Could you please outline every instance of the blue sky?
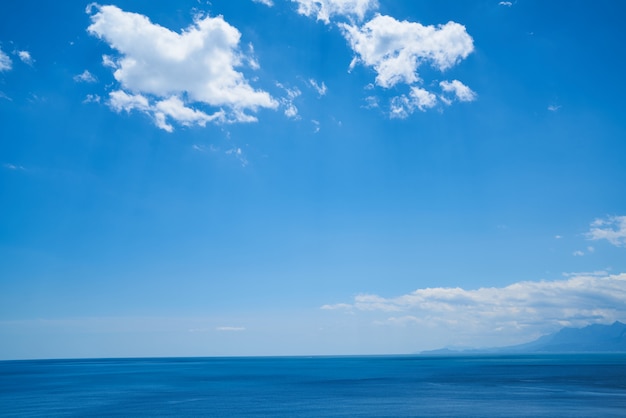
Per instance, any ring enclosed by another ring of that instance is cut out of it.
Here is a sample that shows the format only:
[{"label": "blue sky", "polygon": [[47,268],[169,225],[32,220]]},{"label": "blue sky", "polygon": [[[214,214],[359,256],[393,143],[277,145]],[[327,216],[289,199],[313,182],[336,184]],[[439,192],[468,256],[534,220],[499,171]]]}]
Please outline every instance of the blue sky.
[{"label": "blue sky", "polygon": [[161,2],[138,0],[99,4],[73,0],[64,2],[3,2],[0,6],[0,344],[0,358],[231,355],[364,354],[407,353],[445,346],[492,346],[523,342],[563,327],[626,320],[626,132],[622,44],[626,34],[621,21],[626,5],[610,1],[431,1],[427,2],[356,0],[193,1]]}]

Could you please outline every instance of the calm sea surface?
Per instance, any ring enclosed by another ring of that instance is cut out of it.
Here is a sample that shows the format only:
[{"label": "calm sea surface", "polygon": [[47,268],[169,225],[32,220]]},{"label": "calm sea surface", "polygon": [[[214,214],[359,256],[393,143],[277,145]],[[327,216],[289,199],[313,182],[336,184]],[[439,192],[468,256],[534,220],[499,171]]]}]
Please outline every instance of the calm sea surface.
[{"label": "calm sea surface", "polygon": [[441,416],[462,417],[506,416],[549,417],[626,417],[626,355],[541,355],[525,356],[425,357],[421,356],[349,357],[187,358],[8,361],[0,361],[0,416],[199,416],[222,417],[415,417]]}]

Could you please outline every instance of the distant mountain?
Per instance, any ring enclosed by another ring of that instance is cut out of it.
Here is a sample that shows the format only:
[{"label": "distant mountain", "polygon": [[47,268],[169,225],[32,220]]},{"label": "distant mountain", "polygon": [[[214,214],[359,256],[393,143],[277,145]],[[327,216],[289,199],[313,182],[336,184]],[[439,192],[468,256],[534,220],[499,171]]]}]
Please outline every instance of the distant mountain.
[{"label": "distant mountain", "polygon": [[420,352],[424,354],[442,355],[451,354],[498,354],[551,353],[586,353],[595,352],[599,353],[618,352],[626,352],[626,324],[617,321],[610,325],[593,324],[583,328],[564,328],[555,333],[543,336],[536,340],[528,343],[513,346],[484,349],[451,350],[447,348]]}]

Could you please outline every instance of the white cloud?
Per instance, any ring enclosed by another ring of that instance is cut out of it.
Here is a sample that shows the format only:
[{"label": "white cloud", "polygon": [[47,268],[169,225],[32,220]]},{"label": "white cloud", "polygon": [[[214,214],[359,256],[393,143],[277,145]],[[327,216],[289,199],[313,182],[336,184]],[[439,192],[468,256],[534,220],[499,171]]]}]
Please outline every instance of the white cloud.
[{"label": "white cloud", "polygon": [[580,257],[585,255],[585,253],[584,252],[580,250],[577,250],[572,253],[573,257],[574,256]]},{"label": "white cloud", "polygon": [[501,6],[511,7],[513,4],[512,2],[508,1],[500,1],[498,4]]},{"label": "white cloud", "polygon": [[601,240],[605,239],[615,246],[622,247],[626,247],[626,216],[609,216],[603,219],[597,219],[592,222],[590,226],[590,231],[586,234],[588,239],[593,240]]},{"label": "white cloud", "polygon": [[455,80],[450,81],[444,81],[440,82],[440,86],[444,92],[453,93],[457,100],[464,102],[470,102],[476,100],[476,93],[467,86],[458,80]]},{"label": "white cloud", "polygon": [[547,109],[550,111],[554,112],[558,111],[561,107],[560,105],[549,105]]},{"label": "white cloud", "polygon": [[117,90],[110,93],[110,104],[113,109],[118,112],[125,111],[129,112],[134,109],[137,109],[148,113],[150,111],[151,107],[147,98],[139,94],[135,95],[129,94],[121,90]]},{"label": "white cloud", "polygon": [[32,65],[34,61],[28,51],[22,50],[24,51],[18,51],[17,54],[21,61],[28,65]]},{"label": "white cloud", "polygon": [[80,74],[76,75],[73,77],[74,81],[79,82],[93,83],[97,81],[96,77],[87,70],[85,70]]},{"label": "white cloud", "polygon": [[185,106],[184,102],[178,96],[173,96],[169,98],[156,103],[157,114],[161,113],[169,117],[186,126],[190,126],[194,124],[205,126],[206,123],[214,120],[223,120],[224,116],[224,112],[218,112],[213,115],[208,115],[205,113]]},{"label": "white cloud", "polygon": [[251,0],[255,3],[263,4],[264,5],[269,7],[273,7],[274,5],[273,1],[271,0]]},{"label": "white cloud", "polygon": [[323,81],[321,84],[317,83],[314,79],[309,79],[309,84],[316,90],[320,97],[325,95],[327,91],[327,87]]},{"label": "white cloud", "polygon": [[378,15],[361,27],[347,24],[340,24],[343,33],[356,55],[351,64],[351,68],[360,63],[373,68],[377,73],[376,84],[387,89],[399,83],[412,84],[421,81],[418,70],[423,63],[428,63],[440,71],[450,68],[469,55],[474,49],[472,37],[467,33],[465,26],[454,22],[449,22],[444,25],[432,26],[425,26],[415,22],[399,21],[390,16]]},{"label": "white cloud", "polygon": [[245,327],[241,327],[225,326],[221,326],[216,328],[217,331],[237,332],[241,331],[245,331],[246,329]]},{"label": "white cloud", "polygon": [[[237,68],[254,61],[243,54],[239,47],[241,33],[221,17],[197,17],[192,25],[178,33],[153,23],[144,15],[123,11],[115,6],[102,6],[94,4],[87,7],[92,23],[87,29],[89,33],[101,39],[118,52],[119,56],[103,56],[103,65],[114,69],[114,76],[121,87],[112,93],[110,105],[115,109],[137,110],[151,115],[157,126],[168,131],[174,130],[168,118],[184,125],[198,124],[202,126],[208,121],[231,122],[247,122],[256,121],[256,117],[246,112],[254,112],[261,108],[276,108],[279,104],[267,92],[253,88]],[[198,108],[208,106],[217,108],[213,115],[209,115]]]},{"label": "white cloud", "polygon": [[12,69],[12,61],[9,56],[0,49],[0,71],[7,71]]},{"label": "white cloud", "polygon": [[297,12],[308,17],[315,16],[317,20],[325,22],[326,24],[330,23],[330,18],[334,16],[345,16],[349,18],[356,18],[361,22],[367,13],[378,8],[378,0],[291,0],[298,4]]},{"label": "white cloud", "polygon": [[607,323],[626,318],[626,273],[609,275],[604,272],[572,274],[564,280],[550,281],[528,281],[515,283],[505,287],[494,287],[471,290],[444,287],[419,289],[409,294],[388,298],[371,294],[362,294],[355,296],[353,302],[321,306],[325,310],[337,309],[373,317],[379,323],[417,323],[427,326],[441,326],[467,335],[492,334],[498,330],[520,331],[539,333],[547,332],[563,326],[583,326],[593,323]]},{"label": "white cloud", "polygon": [[394,118],[398,118],[402,119],[407,117],[417,109],[424,111],[435,106],[437,103],[437,99],[435,95],[422,88],[416,87],[411,87],[411,90],[408,96],[404,95],[395,97],[391,100],[389,117]]}]

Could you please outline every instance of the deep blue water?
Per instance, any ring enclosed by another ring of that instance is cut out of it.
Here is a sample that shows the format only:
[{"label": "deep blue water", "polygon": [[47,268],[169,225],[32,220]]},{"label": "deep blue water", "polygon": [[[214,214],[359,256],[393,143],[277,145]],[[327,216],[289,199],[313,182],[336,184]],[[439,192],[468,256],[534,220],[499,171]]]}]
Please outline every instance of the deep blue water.
[{"label": "deep blue water", "polygon": [[111,359],[11,361],[0,361],[0,416],[199,416],[222,417],[421,417],[436,416],[465,417],[505,416],[530,417],[626,417],[626,355],[605,355],[483,356],[461,357],[390,356],[378,357],[309,357]]}]

